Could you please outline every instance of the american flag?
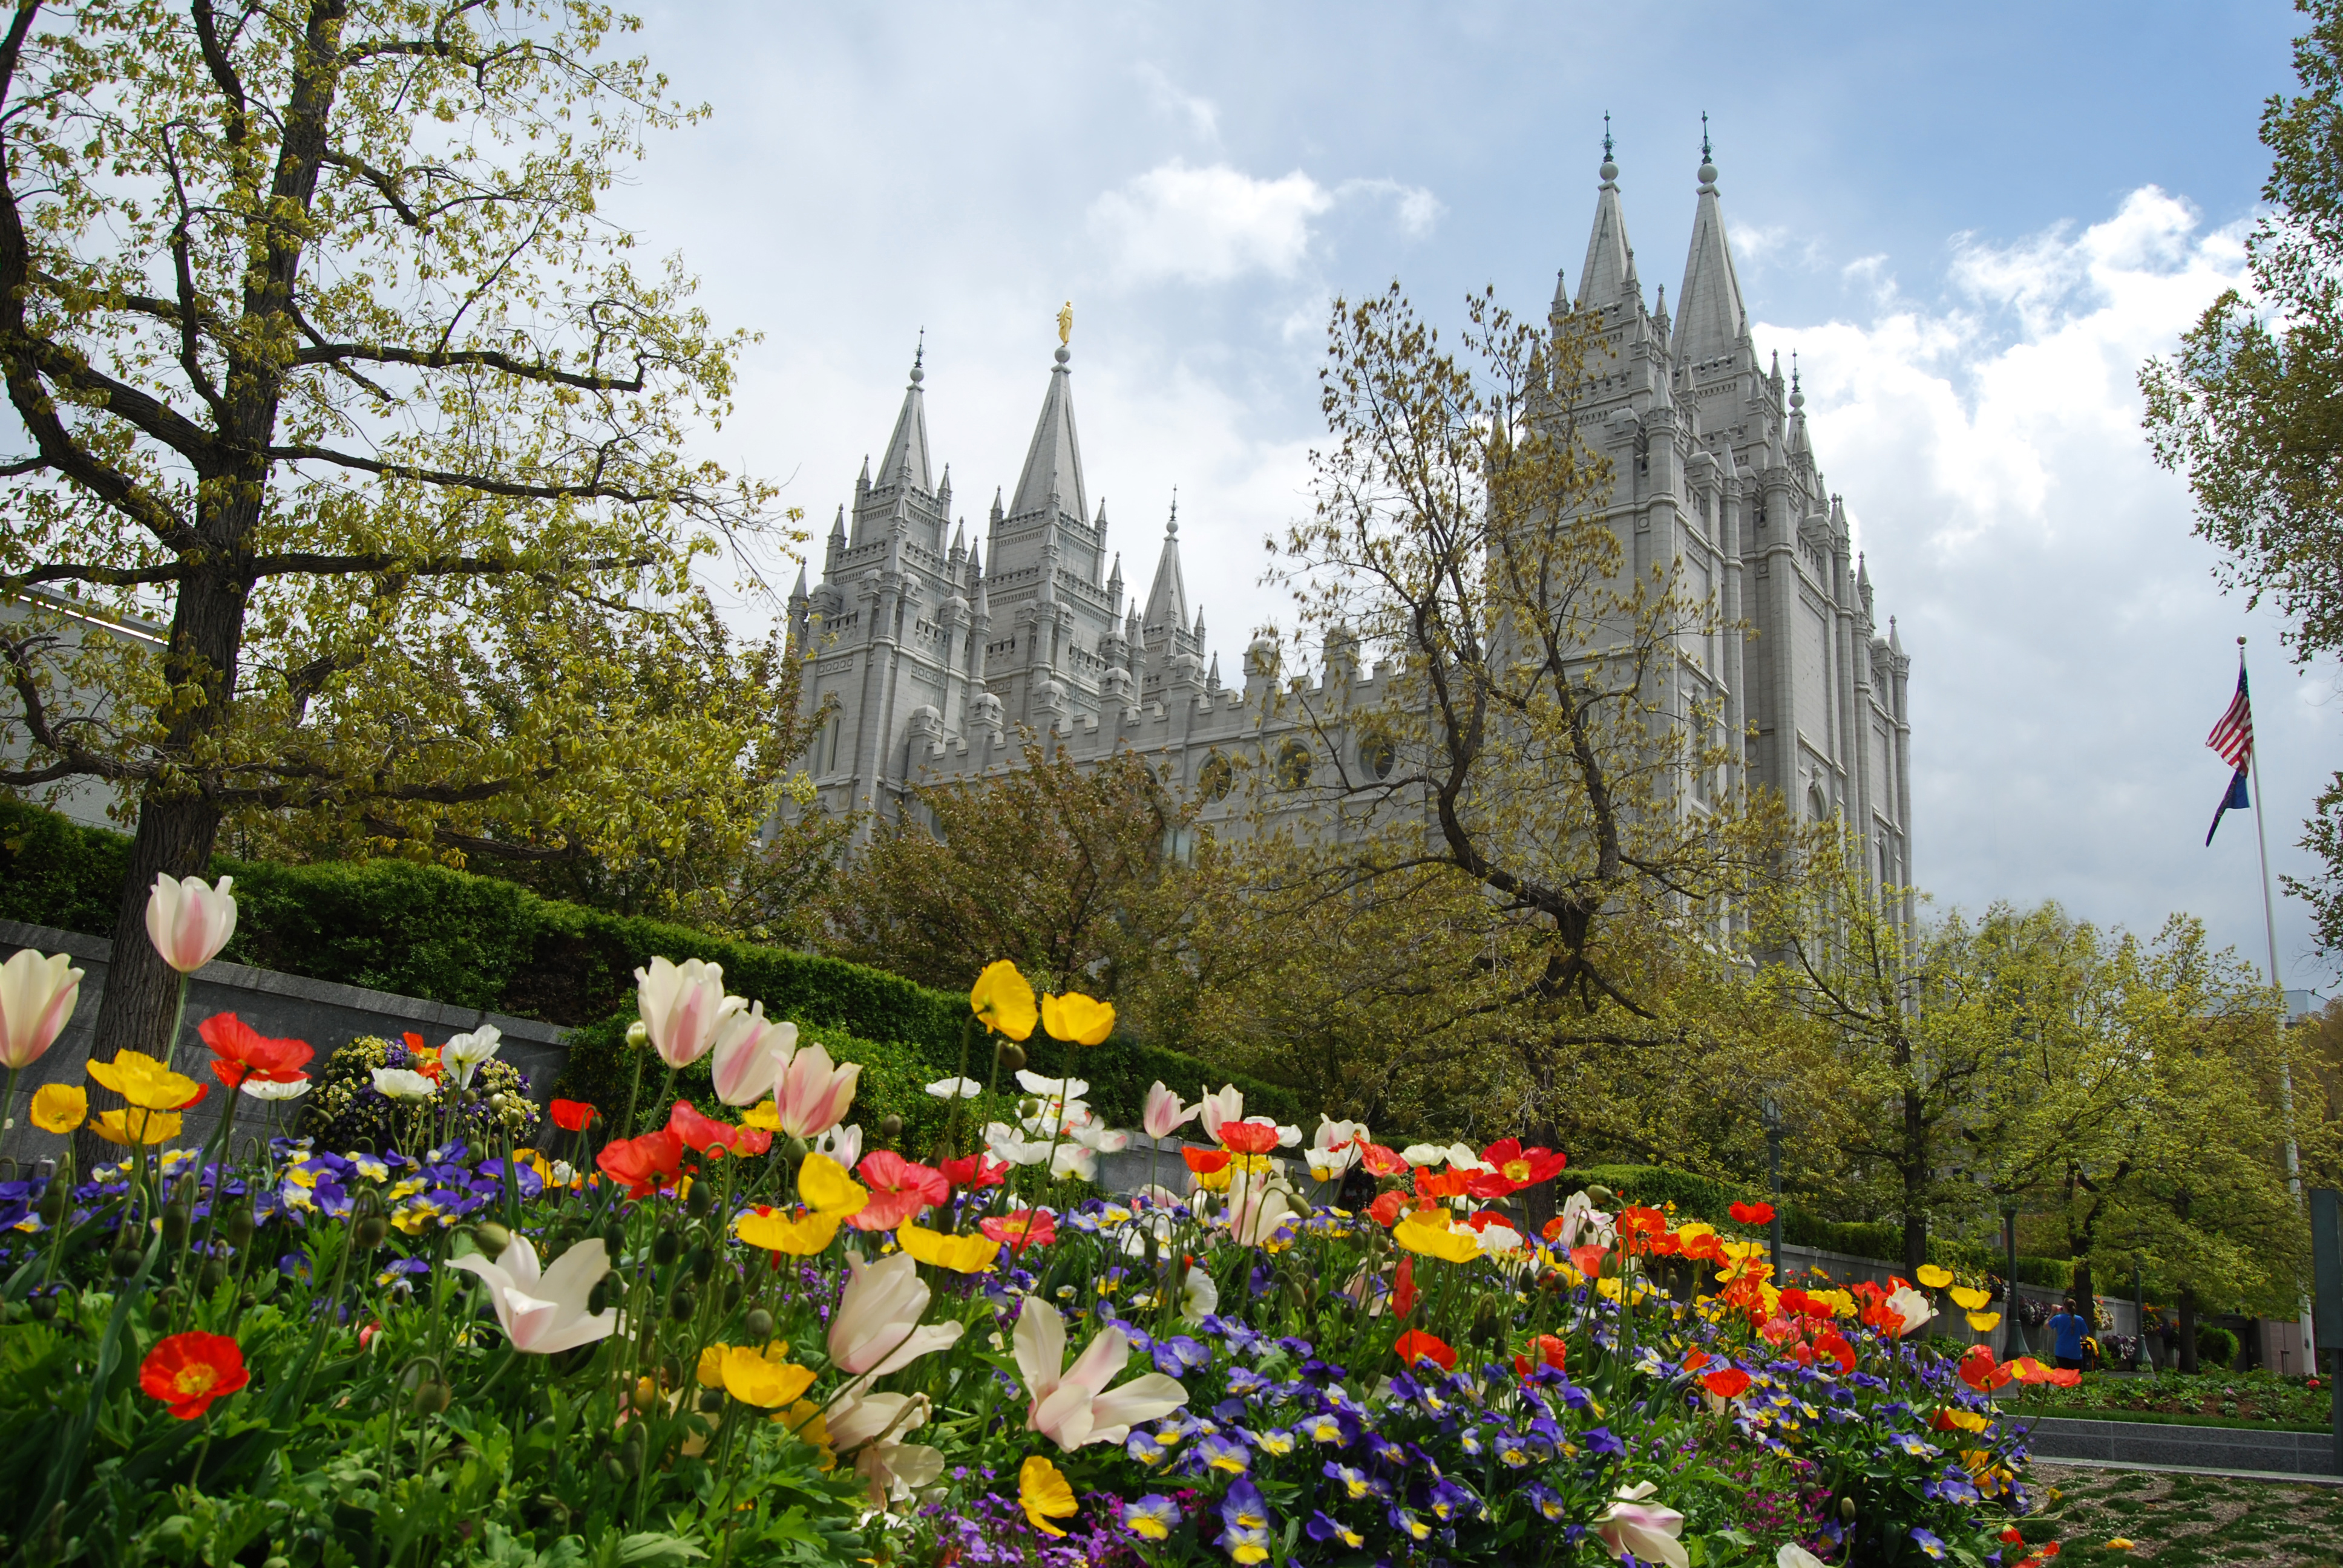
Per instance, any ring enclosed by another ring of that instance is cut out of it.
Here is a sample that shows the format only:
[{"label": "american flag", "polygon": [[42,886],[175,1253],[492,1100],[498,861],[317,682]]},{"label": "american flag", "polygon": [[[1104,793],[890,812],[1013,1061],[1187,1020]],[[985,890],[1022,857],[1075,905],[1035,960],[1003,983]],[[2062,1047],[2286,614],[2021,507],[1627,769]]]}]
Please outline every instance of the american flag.
[{"label": "american flag", "polygon": [[2241,660],[2235,697],[2207,738],[2207,745],[2220,754],[2234,770],[2242,771],[2247,768],[2253,749],[2253,728],[2246,670]]}]

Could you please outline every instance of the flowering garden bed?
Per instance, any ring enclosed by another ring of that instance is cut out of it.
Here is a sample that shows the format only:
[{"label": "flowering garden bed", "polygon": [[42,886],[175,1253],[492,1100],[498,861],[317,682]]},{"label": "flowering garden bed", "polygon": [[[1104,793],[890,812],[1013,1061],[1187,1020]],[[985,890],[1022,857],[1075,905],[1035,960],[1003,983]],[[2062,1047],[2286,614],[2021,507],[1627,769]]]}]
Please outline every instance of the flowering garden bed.
[{"label": "flowering garden bed", "polygon": [[2144,1419],[2318,1431],[2328,1430],[2331,1395],[2326,1380],[2259,1372],[2187,1374],[2174,1372],[2114,1377],[2087,1373],[2076,1387],[2038,1391],[2040,1414],[2095,1419]]},{"label": "flowering garden bed", "polygon": [[[1948,1304],[1927,1290],[1775,1282],[1753,1236],[1578,1193],[1542,1234],[1527,1234],[1519,1193],[1563,1168],[1561,1154],[1516,1146],[1387,1149],[1353,1123],[1279,1126],[1228,1090],[1187,1105],[1161,1085],[1146,1100],[1147,1131],[1192,1137],[1158,1182],[1127,1203],[1081,1196],[1091,1161],[1124,1141],[1083,1102],[1079,1053],[1111,1030],[1111,1010],[1080,997],[1036,999],[1006,964],[971,992],[970,1070],[1024,1091],[1013,1122],[962,1123],[966,1075],[933,1086],[950,1109],[940,1146],[904,1151],[850,1121],[858,1072],[725,993],[718,969],[655,961],[641,976],[642,1042],[628,1107],[556,1103],[553,1127],[522,1149],[477,1086],[494,1040],[413,1046],[368,1072],[394,1143],[343,1150],[224,1129],[202,1150],[176,1146],[178,1115],[201,1091],[297,1100],[310,1051],[216,1022],[202,1064],[122,1057],[90,1070],[124,1101],[93,1123],[125,1151],[116,1164],[8,1186],[0,1354],[0,1549],[16,1562],[295,1564],[1118,1563],[2041,1563],[2013,1525],[2035,1506],[2024,1453],[1992,1396],[2040,1367],[1926,1350],[1916,1332]],[[6,1062],[19,1068],[54,1040],[73,985],[63,961],[20,954],[0,979]],[[31,1114],[61,1139],[91,1114],[81,1091],[51,1085]],[[717,1093],[705,1107],[657,1093],[661,1076],[706,1057]],[[1330,1201],[1356,1169],[1373,1177],[1373,1201],[1348,1212]],[[1024,1068],[1029,1040],[1060,1076]]]}]

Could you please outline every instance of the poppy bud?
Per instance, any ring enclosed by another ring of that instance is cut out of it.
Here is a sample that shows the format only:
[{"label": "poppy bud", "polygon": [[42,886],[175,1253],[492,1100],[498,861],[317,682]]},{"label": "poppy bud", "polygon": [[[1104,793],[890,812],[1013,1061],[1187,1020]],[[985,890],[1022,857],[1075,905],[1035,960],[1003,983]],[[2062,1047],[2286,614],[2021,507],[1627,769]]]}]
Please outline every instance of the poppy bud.
[{"label": "poppy bud", "polygon": [[622,1483],[630,1478],[630,1471],[618,1452],[608,1452],[602,1455],[601,1465],[608,1478],[615,1483]]},{"label": "poppy bud", "polygon": [[109,1253],[109,1267],[116,1275],[126,1279],[137,1271],[143,1261],[143,1255],[137,1247],[125,1244],[116,1247]]},{"label": "poppy bud", "polygon": [[685,1201],[686,1211],[694,1218],[703,1218],[712,1210],[713,1199],[709,1185],[704,1182],[694,1181]]},{"label": "poppy bud", "polygon": [[[659,1380],[662,1386],[671,1388],[680,1385],[684,1378],[682,1362],[675,1357],[669,1356],[662,1360],[659,1370]],[[647,1439],[639,1433],[639,1442]]]},{"label": "poppy bud", "polygon": [[724,1310],[728,1312],[737,1309],[744,1293],[744,1287],[740,1278],[735,1277],[729,1280],[724,1287],[723,1297]]},{"label": "poppy bud", "polygon": [[758,1308],[747,1314],[742,1326],[748,1340],[760,1343],[771,1340],[776,1329],[775,1321],[768,1310]]},{"label": "poppy bud", "polygon": [[53,1296],[42,1296],[34,1299],[30,1303],[31,1313],[36,1321],[44,1322],[54,1321],[58,1310],[57,1300]]},{"label": "poppy bud", "polygon": [[500,1256],[512,1241],[512,1234],[507,1227],[496,1221],[487,1221],[473,1227],[473,1236],[476,1243],[484,1254],[492,1259]]},{"label": "poppy bud", "polygon": [[1483,1296],[1477,1304],[1468,1337],[1472,1342],[1485,1347],[1502,1343],[1505,1336],[1503,1315],[1494,1297]]},{"label": "poppy bud", "polygon": [[904,1123],[900,1114],[890,1113],[879,1123],[881,1141],[891,1145],[901,1138]]},{"label": "poppy bud", "polygon": [[1012,1041],[1003,1041],[998,1049],[997,1058],[1000,1065],[1003,1070],[1012,1072],[1021,1070],[1027,1063],[1027,1055],[1022,1047]]},{"label": "poppy bud", "polygon": [[704,1284],[713,1276],[715,1261],[712,1251],[705,1244],[692,1247],[687,1261],[687,1270],[695,1280]]},{"label": "poppy bud", "polygon": [[180,1204],[192,1206],[196,1195],[196,1182],[191,1174],[179,1179],[173,1188],[173,1200]]},{"label": "poppy bud", "polygon": [[696,1314],[698,1308],[697,1293],[686,1286],[679,1285],[670,1295],[669,1302],[669,1316],[679,1322],[689,1322]]},{"label": "poppy bud", "polygon": [[289,1560],[280,1555],[274,1555],[265,1560],[261,1568],[291,1568],[291,1564]]},{"label": "poppy bud", "polygon": [[649,1033],[647,1024],[639,1020],[629,1025],[625,1037],[626,1044],[629,1049],[643,1050],[649,1042]]},{"label": "poppy bud", "polygon": [[1611,1202],[1615,1195],[1609,1188],[1595,1184],[1585,1189],[1585,1194],[1591,1201],[1600,1204]]},{"label": "poppy bud", "polygon": [[206,1261],[197,1273],[197,1289],[206,1295],[216,1292],[225,1285],[228,1277],[225,1263],[216,1257]]},{"label": "poppy bud", "polygon": [[252,1291],[246,1291],[240,1293],[237,1299],[238,1311],[249,1311],[257,1304],[257,1297]]},{"label": "poppy bud", "polygon": [[661,1230],[654,1239],[651,1247],[651,1257],[655,1265],[665,1266],[674,1263],[681,1252],[681,1241],[672,1230]]},{"label": "poppy bud", "polygon": [[793,1167],[800,1163],[811,1151],[802,1138],[791,1134],[780,1145],[780,1151],[785,1161]]},{"label": "poppy bud", "polygon": [[38,1208],[39,1214],[45,1224],[54,1226],[61,1221],[65,1213],[68,1195],[65,1181],[60,1177],[51,1177],[45,1189]]},{"label": "poppy bud", "polygon": [[160,1226],[161,1233],[167,1246],[176,1247],[186,1241],[189,1232],[190,1216],[187,1207],[176,1200],[165,1205],[161,1212]]},{"label": "poppy bud", "polygon": [[230,1244],[240,1249],[249,1244],[256,1232],[256,1221],[249,1205],[238,1205],[228,1211],[222,1230]]},{"label": "poppy bud", "polygon": [[447,1382],[435,1378],[418,1383],[413,1395],[412,1405],[416,1413],[427,1416],[439,1413],[447,1408],[452,1397],[452,1390]]},{"label": "poppy bud", "polygon": [[353,1228],[353,1240],[356,1246],[360,1251],[370,1251],[380,1245],[387,1237],[388,1223],[381,1215],[372,1215],[359,1220]]},{"label": "poppy bud", "polygon": [[571,1518],[570,1510],[560,1499],[549,1493],[538,1493],[528,1507],[528,1517],[538,1527],[556,1534],[566,1533]]},{"label": "poppy bud", "polygon": [[1843,1496],[1840,1501],[1839,1512],[1843,1519],[1851,1523],[1856,1517],[1856,1506],[1853,1498]]},{"label": "poppy bud", "polygon": [[700,1411],[711,1413],[720,1412],[724,1405],[726,1396],[722,1391],[718,1389],[705,1389],[700,1392],[697,1403]]},{"label": "poppy bud", "polygon": [[615,1274],[606,1274],[590,1287],[587,1302],[588,1312],[597,1315],[612,1305],[612,1298],[616,1292]]}]

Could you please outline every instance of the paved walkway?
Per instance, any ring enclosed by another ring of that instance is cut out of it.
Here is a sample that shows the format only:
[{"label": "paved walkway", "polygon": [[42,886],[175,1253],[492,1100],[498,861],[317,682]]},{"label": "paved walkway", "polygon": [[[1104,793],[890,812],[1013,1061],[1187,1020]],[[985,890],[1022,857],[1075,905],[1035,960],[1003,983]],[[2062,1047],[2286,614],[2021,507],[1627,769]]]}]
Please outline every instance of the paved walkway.
[{"label": "paved walkway", "polygon": [[2343,1476],[2273,1471],[2213,1468],[2162,1463],[2092,1459],[2041,1456],[2035,1462],[2037,1466],[2089,1468],[2100,1470],[2136,1471],[2305,1484],[2343,1489]]}]

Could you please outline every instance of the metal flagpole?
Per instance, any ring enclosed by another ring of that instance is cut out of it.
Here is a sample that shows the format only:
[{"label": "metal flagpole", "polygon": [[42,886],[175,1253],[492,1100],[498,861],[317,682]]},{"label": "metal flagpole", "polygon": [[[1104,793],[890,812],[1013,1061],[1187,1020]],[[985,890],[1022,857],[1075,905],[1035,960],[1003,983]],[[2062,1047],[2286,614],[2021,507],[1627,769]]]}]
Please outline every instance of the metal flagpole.
[{"label": "metal flagpole", "polygon": [[[2256,825],[2270,981],[2277,997],[2282,1112],[2285,1123],[2285,1161],[2290,1192],[2300,1208],[2302,1198],[2290,1064],[2286,1048],[2287,1000],[2279,968],[2260,781],[2258,775],[2258,736],[2249,743],[2247,760],[2250,775],[2253,815]],[[2307,1370],[2316,1370],[2312,1325],[2307,1302],[2298,1326]],[[2238,636],[2241,674],[2245,668],[2246,636]]]}]

